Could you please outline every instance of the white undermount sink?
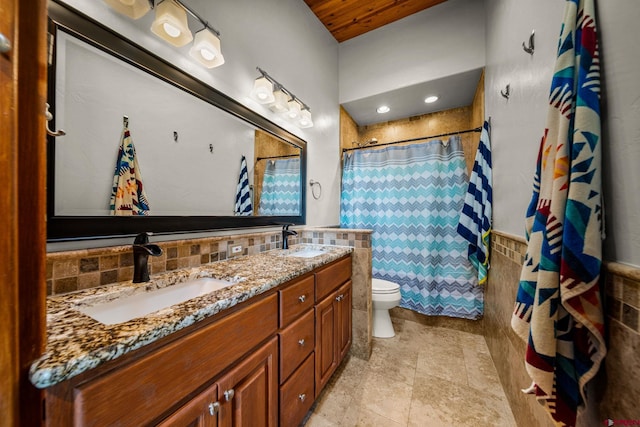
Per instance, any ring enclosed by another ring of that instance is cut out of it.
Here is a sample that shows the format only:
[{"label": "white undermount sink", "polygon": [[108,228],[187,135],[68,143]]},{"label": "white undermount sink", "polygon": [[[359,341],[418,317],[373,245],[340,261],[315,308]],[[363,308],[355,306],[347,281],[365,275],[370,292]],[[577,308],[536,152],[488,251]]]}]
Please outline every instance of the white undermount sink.
[{"label": "white undermount sink", "polygon": [[288,257],[311,258],[325,254],[326,252],[321,250],[313,249],[303,249],[303,250],[292,252],[286,255]]},{"label": "white undermount sink", "polygon": [[212,278],[199,278],[152,291],[144,292],[89,306],[79,307],[79,311],[106,325],[112,325],[128,321],[186,301],[233,285],[238,283]]}]

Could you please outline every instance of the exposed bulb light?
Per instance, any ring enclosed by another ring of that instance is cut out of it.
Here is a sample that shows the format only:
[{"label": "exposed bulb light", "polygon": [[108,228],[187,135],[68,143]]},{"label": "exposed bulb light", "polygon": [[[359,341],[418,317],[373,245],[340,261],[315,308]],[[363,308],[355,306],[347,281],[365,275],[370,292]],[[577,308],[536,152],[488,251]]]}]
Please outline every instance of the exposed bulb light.
[{"label": "exposed bulb light", "polygon": [[307,109],[305,109],[301,111],[300,116],[298,120],[298,126],[301,128],[308,128],[313,126],[312,118],[311,117],[311,112]]},{"label": "exposed bulb light", "polygon": [[429,96],[423,101],[426,103],[432,103],[438,100],[439,99],[438,96],[432,95],[433,96]]},{"label": "exposed bulb light", "polygon": [[251,93],[252,98],[261,104],[265,104],[274,103],[275,99],[273,92],[273,85],[265,76],[257,78],[254,82],[254,87]]},{"label": "exposed bulb light", "polygon": [[186,10],[181,6],[172,0],[165,0],[154,7],[156,11],[154,20],[151,27],[151,31],[159,37],[176,47],[180,47],[185,45],[193,40],[193,36],[188,26]]},{"label": "exposed bulb light", "polygon": [[291,100],[287,102],[287,110],[284,114],[286,118],[290,120],[294,120],[298,118],[300,116],[301,110],[301,106],[299,102],[294,99]]},{"label": "exposed bulb light", "polygon": [[181,34],[181,30],[170,23],[169,22],[165,22],[161,25],[165,33],[169,36],[173,38],[177,38]]},{"label": "exposed bulb light", "polygon": [[386,113],[390,111],[390,108],[388,106],[384,105],[381,106],[376,109],[377,113],[382,114]]},{"label": "exposed bulb light", "polygon": [[273,92],[274,97],[274,101],[269,107],[273,112],[280,113],[284,113],[288,108],[287,102],[289,97],[281,88],[279,88]]},{"label": "exposed bulb light", "polygon": [[139,19],[152,9],[149,0],[104,0],[104,2],[117,12],[133,19]]},{"label": "exposed bulb light", "polygon": [[207,28],[205,28],[195,34],[194,43],[189,52],[192,57],[208,68],[213,68],[224,64],[224,58],[220,49],[220,38]]}]

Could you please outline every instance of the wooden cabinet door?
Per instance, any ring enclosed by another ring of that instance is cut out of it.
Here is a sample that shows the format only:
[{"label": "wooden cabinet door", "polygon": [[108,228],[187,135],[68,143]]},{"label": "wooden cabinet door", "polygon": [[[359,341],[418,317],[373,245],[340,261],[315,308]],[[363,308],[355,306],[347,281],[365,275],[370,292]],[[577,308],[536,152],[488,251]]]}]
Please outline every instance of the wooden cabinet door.
[{"label": "wooden cabinet door", "polygon": [[218,396],[218,391],[217,384],[213,384],[198,395],[170,416],[157,425],[160,427],[218,427],[219,408],[221,406],[217,400]]},{"label": "wooden cabinet door", "polygon": [[336,341],[338,357],[337,361],[339,364],[349,351],[352,340],[352,282],[349,281],[339,288],[336,293],[337,295],[336,300],[338,301],[337,310],[337,315],[336,330],[337,334]]},{"label": "wooden cabinet door", "polygon": [[218,381],[218,399],[221,405],[220,410],[220,425],[226,427],[273,427],[277,426],[278,408],[278,382],[276,365],[278,360],[278,353],[277,338],[273,338],[266,344],[240,363]]},{"label": "wooden cabinet door", "polygon": [[316,359],[315,364],[316,376],[315,374],[316,384],[315,393],[317,397],[322,389],[326,384],[337,366],[336,337],[336,320],[337,302],[335,299],[336,294],[332,293],[316,305],[316,338],[315,355]]}]

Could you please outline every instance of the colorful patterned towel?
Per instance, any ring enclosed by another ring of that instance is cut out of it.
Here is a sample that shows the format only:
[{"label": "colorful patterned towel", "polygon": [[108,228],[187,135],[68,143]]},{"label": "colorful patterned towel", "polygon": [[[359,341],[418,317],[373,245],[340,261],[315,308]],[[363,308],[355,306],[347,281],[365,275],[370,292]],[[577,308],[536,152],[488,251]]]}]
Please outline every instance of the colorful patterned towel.
[{"label": "colorful patterned towel", "polygon": [[248,176],[248,170],[245,156],[243,155],[241,159],[241,165],[239,177],[236,192],[234,212],[235,216],[251,216],[253,212],[251,198],[250,188]]},{"label": "colorful patterned towel", "polygon": [[135,148],[128,128],[124,127],[122,132],[118,155],[113,179],[113,183],[110,201],[110,209],[111,215],[121,216],[142,215],[149,215],[149,204],[143,187],[140,169],[137,161]]},{"label": "colorful patterned towel", "polygon": [[602,251],[602,227],[600,129],[600,68],[595,17],[594,0],[567,0],[564,20],[561,31],[556,64],[550,93],[547,125],[539,151],[533,194],[527,213],[527,234],[528,244],[511,326],[527,344],[526,368],[535,386],[531,388],[558,426],[575,426],[578,411],[589,403],[585,386],[595,376],[606,353],[604,338],[603,312],[599,286]]},{"label": "colorful patterned towel", "polygon": [[489,250],[492,215],[492,170],[491,149],[489,135],[489,124],[485,121],[483,127],[479,144],[462,211],[457,229],[459,234],[469,242],[468,258],[477,271],[479,285],[486,283],[489,266]]}]

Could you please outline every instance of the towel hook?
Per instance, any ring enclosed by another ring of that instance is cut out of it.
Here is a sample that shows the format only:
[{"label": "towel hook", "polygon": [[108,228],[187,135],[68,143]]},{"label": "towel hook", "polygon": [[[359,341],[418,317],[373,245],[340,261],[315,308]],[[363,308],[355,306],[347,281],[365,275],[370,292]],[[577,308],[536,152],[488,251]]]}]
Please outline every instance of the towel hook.
[{"label": "towel hook", "polygon": [[505,90],[500,90],[501,95],[506,99],[508,100],[510,96],[510,84],[507,84],[505,88]]},{"label": "towel hook", "polygon": [[53,120],[53,116],[50,111],[50,107],[49,103],[46,103],[45,116],[47,122],[46,124],[46,128],[47,134],[53,137],[57,137],[66,135],[65,131],[61,129],[57,131],[52,131],[49,127],[49,121]]},{"label": "towel hook", "polygon": [[535,30],[532,30],[532,32],[529,38],[528,45],[527,47],[523,41],[522,46],[522,47],[525,52],[531,54],[529,55],[533,55],[534,53],[535,48],[534,44],[535,34]]},{"label": "towel hook", "polygon": [[129,124],[129,120],[128,116],[124,115],[123,118],[123,126],[126,128],[128,128]]},{"label": "towel hook", "polygon": [[213,153],[214,149],[213,144],[209,144],[209,147],[210,153]]},{"label": "towel hook", "polygon": [[173,136],[174,142],[176,142],[177,144],[178,140],[178,133],[177,131],[173,131]]}]

